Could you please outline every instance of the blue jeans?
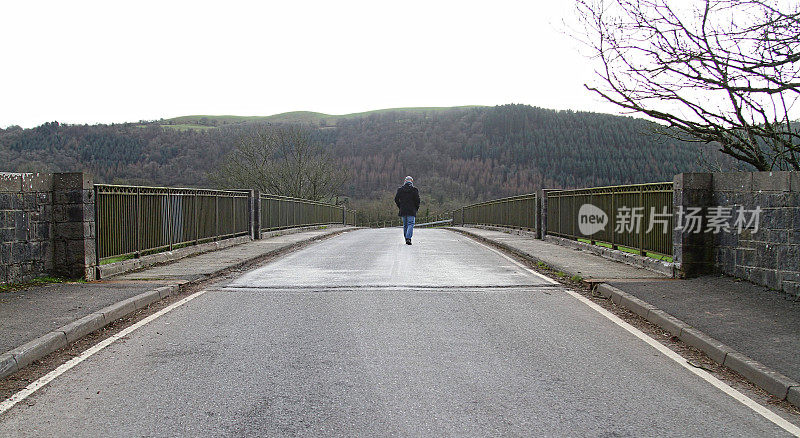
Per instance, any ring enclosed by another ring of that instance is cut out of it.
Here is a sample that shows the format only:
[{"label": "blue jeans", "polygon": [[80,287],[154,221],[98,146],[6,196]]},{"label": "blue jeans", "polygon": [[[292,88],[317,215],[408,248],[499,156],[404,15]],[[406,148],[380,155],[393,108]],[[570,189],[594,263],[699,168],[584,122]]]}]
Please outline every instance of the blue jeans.
[{"label": "blue jeans", "polygon": [[413,234],[413,230],[415,222],[415,216],[403,216],[403,229],[404,235],[406,239],[411,239]]}]

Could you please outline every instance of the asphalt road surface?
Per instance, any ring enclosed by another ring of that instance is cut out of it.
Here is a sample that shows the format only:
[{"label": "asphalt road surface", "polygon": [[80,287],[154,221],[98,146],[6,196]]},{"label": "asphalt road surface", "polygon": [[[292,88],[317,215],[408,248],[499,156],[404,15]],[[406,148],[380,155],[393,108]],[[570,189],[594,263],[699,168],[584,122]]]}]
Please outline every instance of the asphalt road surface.
[{"label": "asphalt road surface", "polygon": [[399,229],[353,231],[294,252],[209,291],[142,327],[68,371],[0,417],[0,436],[284,436],[307,435],[417,436],[441,435],[616,436],[783,436],[786,432],[676,363],[557,286],[464,236],[443,230],[415,230],[414,246],[405,245]]}]

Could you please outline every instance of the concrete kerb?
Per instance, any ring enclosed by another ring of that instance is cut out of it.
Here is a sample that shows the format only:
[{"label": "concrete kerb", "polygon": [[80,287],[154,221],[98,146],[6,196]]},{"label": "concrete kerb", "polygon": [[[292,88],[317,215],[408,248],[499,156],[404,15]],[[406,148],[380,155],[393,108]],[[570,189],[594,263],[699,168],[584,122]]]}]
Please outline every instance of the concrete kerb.
[{"label": "concrete kerb", "polygon": [[342,229],[322,236],[316,236],[237,263],[217,271],[201,279],[189,282],[159,287],[111,305],[41,336],[5,353],[0,356],[0,378],[4,378],[18,371],[31,363],[44,357],[108,325],[117,320],[158,301],[179,292],[182,288],[207,281],[228,272],[259,261],[289,249],[293,249],[318,240],[340,234],[353,228],[342,227]]},{"label": "concrete kerb", "polygon": [[232,238],[190,246],[140,257],[97,266],[97,278],[102,279],[121,274],[154,266],[154,265],[167,263],[191,256],[226,248],[252,241],[249,236],[240,236]]},{"label": "concrete kerb", "polygon": [[786,400],[796,406],[800,406],[800,383],[797,382],[738,352],[732,348],[669,314],[613,286],[604,283],[597,286],[597,291],[603,296],[610,299],[622,307],[628,308],[649,321],[676,336],[685,343],[702,351],[715,361],[733,370],[754,384],[782,400]]}]

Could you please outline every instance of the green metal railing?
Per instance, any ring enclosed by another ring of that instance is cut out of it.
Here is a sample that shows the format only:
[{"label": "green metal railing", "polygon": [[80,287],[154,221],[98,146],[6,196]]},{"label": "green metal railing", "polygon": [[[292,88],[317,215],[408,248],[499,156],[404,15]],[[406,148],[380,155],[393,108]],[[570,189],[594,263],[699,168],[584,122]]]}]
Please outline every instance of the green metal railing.
[{"label": "green metal railing", "polygon": [[[574,239],[584,239],[593,244],[600,242],[608,244],[613,248],[624,247],[637,250],[644,255],[649,252],[672,257],[673,199],[673,182],[640,184],[553,191],[547,192],[546,221],[547,234]],[[586,203],[595,206],[605,214],[607,222],[604,228],[590,235],[581,234],[579,221],[583,220],[585,225],[590,219],[586,214],[579,218],[579,211]]]},{"label": "green metal railing", "polygon": [[536,194],[526,194],[483,202],[466,206],[453,212],[453,223],[461,225],[468,224],[498,226],[535,230],[537,210],[536,205]]},{"label": "green metal railing", "polygon": [[356,211],[348,210],[346,210],[345,217],[345,225],[356,226],[358,223],[358,216]]},{"label": "green metal railing", "polygon": [[330,224],[344,224],[355,221],[355,212],[348,212],[344,206],[315,201],[268,194],[262,194],[260,198],[261,206],[261,230],[266,231],[297,227]]},{"label": "green metal railing", "polygon": [[250,234],[249,191],[234,191],[180,188],[132,186],[98,184],[94,186],[96,198],[97,261],[114,257],[126,256],[172,249],[173,247]]},{"label": "green metal railing", "polygon": [[[451,214],[441,214],[437,215],[419,216],[415,217],[415,227],[438,226],[446,226],[447,224],[442,222],[452,219]],[[371,228],[382,228],[403,226],[402,218],[398,217],[390,220],[385,220],[364,222],[360,222],[360,226]]]}]

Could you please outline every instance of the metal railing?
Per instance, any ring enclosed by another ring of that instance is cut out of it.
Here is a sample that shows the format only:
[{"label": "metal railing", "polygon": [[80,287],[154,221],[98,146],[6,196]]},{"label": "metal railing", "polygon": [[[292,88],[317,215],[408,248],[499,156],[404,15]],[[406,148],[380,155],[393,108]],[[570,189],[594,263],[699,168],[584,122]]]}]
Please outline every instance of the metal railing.
[{"label": "metal railing", "polygon": [[526,194],[482,202],[463,207],[452,212],[454,224],[468,224],[498,226],[535,230],[537,217],[536,194]]},{"label": "metal railing", "polygon": [[[348,212],[344,206],[337,205],[321,202],[268,194],[262,194],[260,197],[261,231],[268,231],[294,227],[313,226],[328,224],[344,224],[355,220],[354,212]],[[352,217],[347,213],[353,213]]]},{"label": "metal railing", "polygon": [[[415,227],[440,226],[444,226],[452,222],[452,218],[450,214],[438,214],[440,215],[416,216],[415,219]],[[390,220],[384,220],[365,222],[360,222],[361,226],[372,228],[403,227],[403,223],[402,218],[398,217]]]},{"label": "metal railing", "polygon": [[[644,255],[649,252],[672,257],[673,199],[673,182],[655,183],[588,188],[570,190],[548,191],[546,208],[547,234],[574,239],[584,239],[593,244],[600,242],[608,244],[615,249],[621,246],[637,250]],[[605,226],[590,235],[581,234],[581,220],[585,224],[598,218],[589,217],[598,210],[590,209],[581,212],[581,207],[588,204],[602,210],[606,217]],[[579,217],[579,213],[587,213]]]},{"label": "metal railing", "polygon": [[250,234],[249,191],[214,190],[202,189],[133,186],[95,184],[97,237],[96,241],[97,263],[104,259],[173,249],[173,247]]},{"label": "metal railing", "polygon": [[345,217],[345,225],[356,226],[358,223],[358,215],[356,211],[348,210],[346,210]]}]

